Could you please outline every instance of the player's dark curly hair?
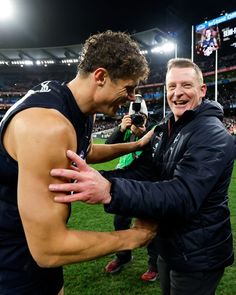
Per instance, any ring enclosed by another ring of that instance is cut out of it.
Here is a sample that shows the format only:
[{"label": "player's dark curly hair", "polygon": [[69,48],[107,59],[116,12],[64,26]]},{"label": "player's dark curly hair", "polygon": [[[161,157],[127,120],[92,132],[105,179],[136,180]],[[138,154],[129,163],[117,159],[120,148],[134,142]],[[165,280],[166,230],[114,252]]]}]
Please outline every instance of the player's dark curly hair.
[{"label": "player's dark curly hair", "polygon": [[109,30],[107,31],[90,36],[86,41],[83,47],[81,55],[81,59],[78,66],[78,72],[85,75],[91,73],[96,69],[100,67],[104,68],[108,71],[109,75],[112,80],[118,79],[137,78],[141,80],[146,80],[148,76],[149,72],[149,67],[147,61],[144,56],[140,53],[140,49],[138,45],[127,33],[119,32],[114,32]]}]

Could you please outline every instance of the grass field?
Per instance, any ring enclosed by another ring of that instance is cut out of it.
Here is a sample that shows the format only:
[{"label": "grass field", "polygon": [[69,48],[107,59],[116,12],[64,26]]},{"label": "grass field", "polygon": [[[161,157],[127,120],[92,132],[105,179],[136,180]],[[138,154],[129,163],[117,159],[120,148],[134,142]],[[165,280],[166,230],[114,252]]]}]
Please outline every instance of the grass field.
[{"label": "grass field", "polygon": [[[160,295],[159,281],[150,283],[146,283],[140,280],[140,275],[147,269],[147,252],[145,248],[134,250],[133,253],[134,259],[121,273],[113,275],[109,275],[104,272],[104,267],[113,257],[113,254],[96,260],[68,266],[64,267],[65,287],[65,294],[68,295],[108,295],[127,295]],[[74,203],[72,207],[72,214],[69,222],[69,226],[82,230],[110,231],[113,230],[113,215],[105,213],[102,205],[94,205],[94,206],[78,203]],[[236,295],[236,262],[234,265],[228,268],[218,288],[216,295]],[[230,198],[231,218],[233,229],[235,246],[236,244],[236,161],[229,192]],[[98,169],[104,169],[108,170],[114,168],[118,160],[114,160],[105,164],[92,165]]]}]

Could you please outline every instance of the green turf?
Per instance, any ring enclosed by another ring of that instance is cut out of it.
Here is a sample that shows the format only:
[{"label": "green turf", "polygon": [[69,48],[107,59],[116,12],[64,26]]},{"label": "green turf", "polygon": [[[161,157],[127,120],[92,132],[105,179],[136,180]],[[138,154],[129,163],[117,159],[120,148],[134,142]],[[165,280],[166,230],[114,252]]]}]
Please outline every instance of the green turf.
[{"label": "green turf", "polygon": [[[104,267],[108,261],[112,259],[113,255],[111,255],[91,261],[67,266],[64,267],[65,287],[65,294],[68,295],[100,295],[104,295],[108,294],[113,295],[139,295],[160,295],[159,281],[150,283],[146,283],[140,280],[140,276],[147,268],[147,250],[144,248],[133,251],[134,260],[119,274],[113,275],[109,275],[104,272]],[[104,213],[102,204],[93,206],[80,203],[74,203],[72,207],[72,214],[68,224],[73,228],[100,231],[109,231],[113,230],[113,215]],[[236,295],[236,263],[232,266],[227,269],[217,291],[217,295]],[[236,161],[229,192],[230,199],[231,217],[232,224],[235,240],[236,236],[236,215],[235,211],[236,207]],[[97,168],[110,169],[116,166],[117,159],[106,164],[92,165]]]}]

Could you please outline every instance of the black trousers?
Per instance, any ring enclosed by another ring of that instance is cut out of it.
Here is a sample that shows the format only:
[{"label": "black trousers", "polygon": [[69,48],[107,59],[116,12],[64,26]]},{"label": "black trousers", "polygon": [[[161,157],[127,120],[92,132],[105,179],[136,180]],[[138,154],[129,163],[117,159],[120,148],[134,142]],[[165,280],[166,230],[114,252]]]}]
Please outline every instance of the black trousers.
[{"label": "black trousers", "polygon": [[158,268],[159,272],[160,284],[162,292],[162,295],[214,295],[218,284],[222,277],[224,272],[224,268],[216,270],[199,272],[177,272],[170,269],[160,255],[158,258]]},{"label": "black trousers", "polygon": [[[152,270],[153,271],[157,271],[157,260],[158,254],[156,248],[156,239],[153,239],[149,244],[147,247],[148,257],[148,268]],[[114,215],[114,224],[115,230],[122,230],[129,229],[131,225],[132,222],[132,218],[118,215]],[[119,259],[121,263],[124,263],[129,262],[132,258],[132,254],[130,250],[127,250],[116,253],[117,258]]]}]

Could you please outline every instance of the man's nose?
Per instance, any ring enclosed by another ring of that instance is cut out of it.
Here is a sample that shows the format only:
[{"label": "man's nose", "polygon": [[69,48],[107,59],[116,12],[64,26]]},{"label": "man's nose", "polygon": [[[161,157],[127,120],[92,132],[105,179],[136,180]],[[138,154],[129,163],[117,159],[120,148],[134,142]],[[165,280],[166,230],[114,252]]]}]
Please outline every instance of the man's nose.
[{"label": "man's nose", "polygon": [[183,88],[181,86],[177,86],[175,89],[174,94],[174,96],[178,97],[182,95],[183,93]]}]

